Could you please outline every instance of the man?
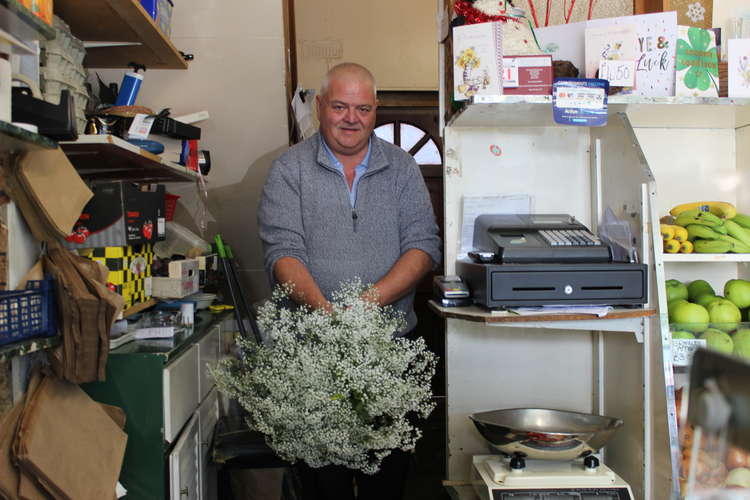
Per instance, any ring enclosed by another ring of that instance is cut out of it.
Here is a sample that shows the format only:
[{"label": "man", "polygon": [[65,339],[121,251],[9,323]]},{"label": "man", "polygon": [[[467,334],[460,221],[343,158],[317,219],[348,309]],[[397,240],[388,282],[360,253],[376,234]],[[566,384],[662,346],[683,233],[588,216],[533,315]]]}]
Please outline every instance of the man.
[{"label": "man", "polygon": [[[440,243],[430,199],[419,169],[411,156],[400,148],[379,139],[373,133],[377,103],[375,82],[371,73],[359,64],[345,63],[333,67],[325,77],[315,102],[320,125],[319,133],[290,149],[274,162],[265,185],[258,213],[260,237],[263,243],[265,267],[276,283],[294,284],[293,301],[315,308],[328,308],[331,295],[344,282],[359,276],[363,283],[374,284],[375,294],[369,298],[383,305],[389,304],[406,314],[406,330],[397,334],[406,335],[416,324],[413,301],[416,283],[440,261]],[[405,453],[395,453],[384,461],[381,472],[371,477],[340,467],[326,467],[311,471],[318,499],[353,499],[352,477],[356,475],[359,499],[399,499],[407,466]]]}]

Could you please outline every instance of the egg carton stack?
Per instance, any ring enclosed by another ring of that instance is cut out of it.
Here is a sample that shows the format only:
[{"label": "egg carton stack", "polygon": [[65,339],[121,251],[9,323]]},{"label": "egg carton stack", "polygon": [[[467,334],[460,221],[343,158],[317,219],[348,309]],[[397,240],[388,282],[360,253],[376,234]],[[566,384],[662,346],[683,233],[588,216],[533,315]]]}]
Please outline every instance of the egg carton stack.
[{"label": "egg carton stack", "polygon": [[83,133],[86,122],[85,111],[89,96],[85,86],[86,72],[82,63],[86,54],[83,42],[73,36],[68,25],[58,17],[54,15],[53,24],[56,34],[56,38],[41,42],[40,69],[40,85],[45,100],[53,104],[59,104],[61,91],[67,89],[74,98],[76,123],[78,133]]}]

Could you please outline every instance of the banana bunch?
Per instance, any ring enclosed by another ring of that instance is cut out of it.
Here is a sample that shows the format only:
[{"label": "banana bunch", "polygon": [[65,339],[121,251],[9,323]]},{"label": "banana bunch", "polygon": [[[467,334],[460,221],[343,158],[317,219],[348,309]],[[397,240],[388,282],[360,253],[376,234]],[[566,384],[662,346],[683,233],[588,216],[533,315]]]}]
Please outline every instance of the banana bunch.
[{"label": "banana bunch", "polygon": [[725,202],[696,202],[675,206],[670,212],[673,224],[660,224],[661,232],[664,243],[664,251],[668,253],[675,253],[681,251],[681,242],[675,250],[675,244],[669,241],[677,241],[677,232],[670,233],[670,227],[677,226],[687,231],[686,241],[692,243],[692,252],[699,253],[750,253],[750,216],[737,213],[736,209],[732,204]]},{"label": "banana bunch", "polygon": [[693,253],[693,243],[689,239],[689,235],[686,228],[678,225],[660,223],[660,231],[663,241],[663,250],[668,253]]}]

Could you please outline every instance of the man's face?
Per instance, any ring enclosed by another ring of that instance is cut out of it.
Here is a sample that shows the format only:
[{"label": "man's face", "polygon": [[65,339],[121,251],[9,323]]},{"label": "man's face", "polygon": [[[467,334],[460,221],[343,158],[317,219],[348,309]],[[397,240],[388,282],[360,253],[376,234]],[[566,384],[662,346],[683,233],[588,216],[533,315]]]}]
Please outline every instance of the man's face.
[{"label": "man's face", "polygon": [[326,94],[316,98],[317,111],[320,124],[320,130],[328,146],[335,154],[347,156],[355,155],[367,147],[369,138],[374,128],[375,121],[376,101],[372,85],[368,82],[354,78],[334,77],[330,82]]}]

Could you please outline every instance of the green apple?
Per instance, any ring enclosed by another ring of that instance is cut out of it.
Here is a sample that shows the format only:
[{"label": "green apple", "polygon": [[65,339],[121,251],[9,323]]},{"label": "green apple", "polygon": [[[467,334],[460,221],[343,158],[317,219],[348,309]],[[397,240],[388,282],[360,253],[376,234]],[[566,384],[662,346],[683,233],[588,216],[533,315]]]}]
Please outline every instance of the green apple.
[{"label": "green apple", "polygon": [[709,307],[710,303],[716,300],[722,300],[722,298],[711,294],[704,294],[699,296],[694,300],[691,301],[705,307]]},{"label": "green apple", "polygon": [[670,279],[665,282],[667,294],[667,301],[670,302],[676,299],[688,299],[688,289],[686,285],[678,280],[674,279]]},{"label": "green apple", "polygon": [[676,325],[676,329],[690,331],[696,333],[704,331],[708,326],[710,319],[707,309],[700,305],[688,302],[679,302],[671,309],[670,322]]},{"label": "green apple", "polygon": [[701,296],[706,294],[715,295],[715,292],[711,285],[705,280],[695,280],[687,285],[688,293],[688,299],[692,302],[696,302],[696,299]]},{"label": "green apple", "polygon": [[698,337],[707,341],[707,347],[709,348],[725,354],[732,354],[734,346],[732,338],[726,332],[713,328],[709,328]]},{"label": "green apple", "polygon": [[741,314],[740,310],[734,303],[727,299],[718,299],[711,302],[707,307],[709,314],[709,320],[712,327],[728,332],[737,328],[741,320]]},{"label": "green apple", "polygon": [[750,329],[745,328],[741,328],[736,331],[733,336],[734,349],[733,352],[734,354],[746,359],[750,359]]},{"label": "green apple", "polygon": [[726,282],[724,288],[724,293],[725,297],[733,302],[737,307],[742,308],[750,306],[750,281],[742,279],[733,279]]},{"label": "green apple", "polygon": [[692,333],[688,331],[680,330],[676,330],[678,331],[672,331],[671,333],[672,339],[695,339],[695,335]]},{"label": "green apple", "polygon": [[673,311],[676,306],[681,303],[687,303],[689,302],[685,299],[677,299],[670,301],[668,304],[668,315],[670,323],[673,322]]}]

